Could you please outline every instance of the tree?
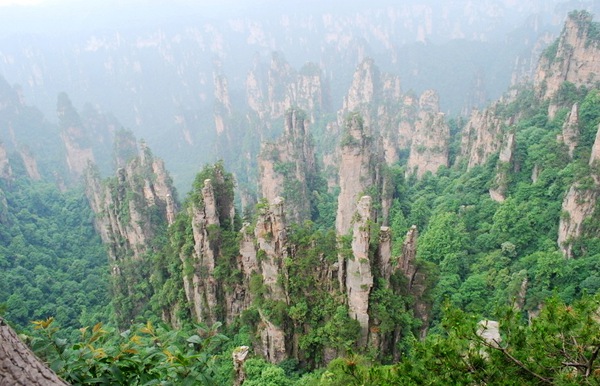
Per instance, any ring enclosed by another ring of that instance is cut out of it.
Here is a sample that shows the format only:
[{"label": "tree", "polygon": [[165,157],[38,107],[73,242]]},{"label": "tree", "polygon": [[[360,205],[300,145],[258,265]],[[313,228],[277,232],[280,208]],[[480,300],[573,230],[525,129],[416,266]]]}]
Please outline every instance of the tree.
[{"label": "tree", "polygon": [[44,386],[69,385],[60,378],[50,369],[37,358],[34,354],[18,337],[12,328],[6,324],[2,318],[0,318],[0,385]]}]

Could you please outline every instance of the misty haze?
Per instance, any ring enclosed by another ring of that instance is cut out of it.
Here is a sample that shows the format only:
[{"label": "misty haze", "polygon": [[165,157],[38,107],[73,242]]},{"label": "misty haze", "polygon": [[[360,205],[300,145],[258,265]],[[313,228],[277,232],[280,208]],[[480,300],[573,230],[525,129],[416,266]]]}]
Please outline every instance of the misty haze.
[{"label": "misty haze", "polygon": [[600,23],[600,3],[591,0],[395,1],[150,1],[0,0],[0,384],[48,385],[77,384],[359,385],[414,384],[595,384],[599,382],[600,230]]}]

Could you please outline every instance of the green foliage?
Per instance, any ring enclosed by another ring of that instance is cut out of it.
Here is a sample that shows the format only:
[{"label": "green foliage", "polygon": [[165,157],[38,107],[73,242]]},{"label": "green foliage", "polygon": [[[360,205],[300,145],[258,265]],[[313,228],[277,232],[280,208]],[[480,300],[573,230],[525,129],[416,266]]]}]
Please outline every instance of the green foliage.
[{"label": "green foliage", "polygon": [[600,109],[597,107],[600,106],[600,91],[596,89],[592,89],[584,98],[580,105],[579,111],[580,139],[578,147],[584,154],[583,158],[588,158],[591,147],[593,145],[600,122]]},{"label": "green foliage", "polygon": [[558,38],[543,51],[542,56],[547,59],[550,63],[554,63],[553,62],[556,58],[557,53],[559,44],[559,40]]},{"label": "green foliage", "polygon": [[6,205],[0,220],[0,304],[4,304],[4,317],[20,330],[28,325],[30,320],[47,318],[52,315],[66,328],[76,328],[82,324],[93,323],[108,317],[108,271],[106,253],[92,223],[92,213],[82,191],[76,190],[62,193],[52,184],[19,179],[6,186],[3,181],[0,186],[6,200]]},{"label": "green foliage", "polygon": [[221,228],[232,230],[239,230],[239,223],[232,222],[230,215],[232,209],[234,205],[234,193],[235,181],[233,175],[225,170],[223,161],[219,161],[213,165],[207,165],[197,174],[193,184],[193,189],[188,196],[191,202],[199,206],[203,206],[202,190],[207,179],[211,180],[212,185],[216,202],[216,206]]},{"label": "green foliage", "polygon": [[164,326],[155,326],[151,323],[134,325],[130,329],[120,332],[111,327],[107,327],[99,323],[92,328],[81,328],[79,337],[72,339],[59,338],[59,328],[55,326],[53,318],[34,322],[34,333],[31,344],[36,353],[42,357],[58,375],[71,384],[82,385],[102,384],[107,385],[180,385],[217,384],[213,381],[215,354],[227,337],[218,333],[218,324],[208,328],[197,326],[195,331],[172,330]]},{"label": "green foliage", "polygon": [[477,334],[476,318],[455,309],[447,309],[443,323],[444,335],[431,334],[425,341],[416,343],[411,354],[398,365],[398,381],[403,383],[436,384],[515,384],[528,385],[551,384],[562,385],[597,384],[599,366],[595,358],[600,348],[597,340],[600,324],[596,321],[599,303],[597,298],[585,298],[569,306],[555,298],[548,298],[541,313],[529,323],[512,307],[502,308],[497,315],[501,333],[500,341],[486,341]]},{"label": "green foliage", "polygon": [[467,233],[463,221],[454,213],[447,212],[432,216],[428,228],[419,241],[418,257],[424,260],[439,263],[445,259],[453,255],[463,253],[466,248]]}]

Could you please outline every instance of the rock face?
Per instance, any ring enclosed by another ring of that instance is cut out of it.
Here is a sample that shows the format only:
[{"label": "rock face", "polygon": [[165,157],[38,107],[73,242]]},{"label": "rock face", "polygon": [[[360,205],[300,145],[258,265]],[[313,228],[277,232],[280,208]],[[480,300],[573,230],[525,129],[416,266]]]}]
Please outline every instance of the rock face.
[{"label": "rock face", "polygon": [[233,363],[234,367],[234,386],[238,386],[242,385],[244,381],[246,376],[243,367],[244,364],[250,351],[248,346],[240,346],[235,349],[232,354]]},{"label": "rock face", "polygon": [[26,146],[19,151],[19,155],[20,155],[26,170],[27,174],[29,178],[35,181],[39,180],[42,178],[38,168],[38,164],[36,159],[32,153]]},{"label": "rock face", "polygon": [[598,185],[596,183],[596,189],[586,189],[580,186],[576,185],[571,186],[563,201],[562,208],[564,215],[560,217],[558,236],[558,243],[561,250],[566,258],[570,258],[574,257],[574,251],[572,245],[573,241],[582,235],[584,221],[591,216],[594,212],[596,204],[598,198],[598,194],[596,190]]},{"label": "rock face", "polygon": [[307,121],[303,112],[296,109],[289,109],[285,116],[284,123],[284,134],[277,142],[264,144],[258,160],[260,172],[260,184],[263,198],[272,203],[279,195],[285,199],[286,217],[293,223],[301,224],[302,222],[311,218],[311,199],[310,195],[313,189],[312,185],[317,177],[317,167],[312,137],[309,133]]},{"label": "rock face", "polygon": [[423,93],[419,101],[419,110],[416,121],[407,166],[407,173],[415,173],[419,178],[428,171],[434,173],[442,166],[448,166],[448,145],[450,137],[450,130],[445,120],[444,114],[439,111],[439,99],[437,94],[432,90],[428,90]]},{"label": "rock face", "polygon": [[377,187],[379,183],[379,162],[373,137],[359,114],[352,114],[345,123],[345,134],[341,142],[341,156],[339,172],[339,181],[340,193],[338,197],[338,206],[336,218],[336,233],[343,236],[350,230],[358,199],[371,187]]},{"label": "rock face", "polygon": [[555,96],[564,82],[569,82],[577,86],[591,86],[600,79],[600,40],[590,32],[597,29],[597,23],[592,22],[592,15],[585,11],[574,11],[569,14],[562,32],[558,40],[546,50],[540,59],[534,80],[534,84],[537,95],[543,99],[549,99]]},{"label": "rock face", "polygon": [[511,121],[504,121],[497,117],[495,113],[496,108],[501,102],[497,102],[496,104],[482,111],[474,110],[471,114],[470,118],[462,133],[461,146],[461,158],[466,160],[469,169],[475,166],[485,164],[489,157],[500,150],[501,142],[497,138],[502,138],[504,129]]},{"label": "rock face", "polygon": [[80,116],[72,105],[70,100],[66,94],[63,93],[59,95],[57,105],[57,114],[59,119],[61,130],[61,137],[65,146],[67,163],[70,171],[75,178],[82,176],[89,163],[94,163],[94,156],[90,141],[85,132]]},{"label": "rock face", "polygon": [[69,98],[64,92],[58,95],[57,112],[61,132],[60,136],[64,145],[66,156],[66,161],[72,180],[77,182],[90,164],[95,164],[103,173],[107,173],[111,170],[110,159],[110,145],[113,140],[114,134],[119,124],[114,118],[105,115],[88,106],[84,108],[81,116],[73,106]]},{"label": "rock face", "polygon": [[214,118],[216,131],[218,135],[222,135],[227,132],[226,127],[227,121],[231,115],[232,111],[232,107],[229,92],[227,78],[222,75],[214,74],[214,87],[215,107]]},{"label": "rock face", "polygon": [[176,207],[173,198],[175,194],[170,178],[164,167],[162,160],[153,157],[148,148],[143,145],[138,156],[129,162],[126,168],[120,168],[117,172],[117,176],[105,182],[101,181],[99,175],[91,169],[86,172],[86,194],[92,208],[96,214],[95,223],[104,243],[108,245],[109,256],[114,264],[129,258],[136,260],[141,258],[155,234],[156,219],[151,219],[152,215],[157,215],[168,224],[173,223]]},{"label": "rock face", "polygon": [[[284,288],[280,285],[279,275],[287,276],[283,262],[287,255],[287,237],[284,207],[284,202],[282,198],[276,198],[269,208],[260,214],[255,229],[255,236],[258,243],[258,250],[261,255],[260,268],[263,284],[267,291],[269,299],[275,302],[289,303]],[[272,362],[279,362],[287,358],[286,341],[283,326],[277,325],[262,312],[260,314],[262,323],[259,329],[262,345],[262,352],[264,357]]]},{"label": "rock face", "polygon": [[294,70],[280,53],[273,53],[268,69],[261,62],[256,62],[253,70],[249,72],[246,81],[246,96],[248,105],[262,123],[267,124],[270,120],[282,117],[289,108],[296,107],[305,111],[314,123],[318,112],[322,111],[324,100],[324,87],[321,70],[318,65],[311,63],[306,64],[299,72]]},{"label": "rock face", "polygon": [[1,142],[0,144],[0,178],[6,179],[10,179],[12,176],[12,171],[9,160],[7,152],[5,148]]},{"label": "rock face", "polygon": [[499,155],[493,187],[489,189],[490,197],[497,202],[502,202],[506,199],[505,194],[507,189],[509,173],[513,165],[513,156],[516,144],[515,141],[515,136],[513,132],[506,133],[502,142],[502,146]]},{"label": "rock face", "polygon": [[[340,189],[336,219],[336,233],[340,236],[347,235],[352,226],[352,220],[356,210],[357,201],[370,189],[379,189],[380,183],[380,175],[379,168],[381,164],[378,160],[375,146],[368,130],[359,114],[353,114],[346,120],[346,133],[342,140],[341,159],[339,173],[339,185]],[[341,289],[345,288],[346,282],[346,264],[341,253],[338,262],[338,277]]]},{"label": "rock face", "polygon": [[[193,306],[192,314],[196,321],[210,325],[216,322],[218,316],[214,314],[218,304],[219,287],[214,275],[219,249],[217,242],[220,225],[219,218],[217,214],[216,202],[213,187],[210,179],[206,179],[201,191],[202,201],[200,205],[192,204],[189,209],[189,215],[191,219],[194,240],[193,273],[188,275],[184,275],[184,286],[188,302]],[[185,265],[186,256],[181,256]]]},{"label": "rock face", "polygon": [[364,126],[369,128],[370,134],[382,145],[380,150],[384,160],[389,166],[399,161],[401,153],[409,153],[408,170],[420,177],[427,171],[436,172],[441,165],[448,166],[449,127],[445,122],[444,116],[439,110],[439,97],[435,91],[427,90],[418,98],[411,94],[403,94],[400,80],[397,76],[381,73],[372,59],[368,58],[360,63],[354,73],[352,83],[344,100],[342,109],[338,113],[338,127],[344,127],[344,118],[353,113],[359,113],[363,118]]},{"label": "rock face", "polygon": [[579,137],[579,115],[577,102],[572,106],[571,110],[567,116],[562,128],[562,133],[559,137],[558,140],[566,145],[568,149],[569,158],[573,158],[574,151],[578,143]]},{"label": "rock face", "polygon": [[425,336],[428,328],[431,304],[425,300],[425,295],[427,289],[426,280],[427,278],[418,265],[416,259],[417,250],[418,232],[417,228],[414,224],[408,231],[404,239],[402,247],[402,253],[399,258],[397,267],[404,275],[408,281],[407,291],[414,296],[415,301],[413,307],[414,316],[422,321],[421,333],[421,337]]},{"label": "rock face", "polygon": [[373,274],[371,271],[371,262],[369,256],[370,234],[370,225],[373,219],[371,211],[372,201],[371,196],[363,196],[358,203],[353,227],[352,248],[352,256],[346,259],[346,269],[345,286],[347,295],[349,312],[350,316],[359,322],[361,333],[359,345],[364,347],[367,344],[369,331],[369,316],[368,312],[369,304],[369,297],[373,283]]},{"label": "rock face", "polygon": [[[576,252],[573,248],[573,242],[583,234],[585,230],[585,220],[595,215],[596,206],[599,198],[600,180],[596,174],[591,174],[585,184],[577,182],[570,187],[563,200],[562,207],[562,214],[559,223],[558,238],[557,242],[563,254],[567,258],[575,257]],[[589,165],[593,167],[597,167],[600,156],[600,129],[599,127],[589,160]]]},{"label": "rock face", "polygon": [[136,304],[120,303],[124,298],[131,297],[137,291],[135,287],[139,280],[146,280],[139,271],[145,263],[144,257],[146,252],[150,250],[153,238],[158,234],[165,231],[167,226],[173,222],[177,210],[175,190],[161,160],[154,157],[148,148],[142,143],[139,155],[130,161],[125,168],[118,169],[116,177],[102,181],[97,168],[89,167],[85,174],[86,195],[95,214],[95,226],[103,241],[107,246],[113,280],[113,290],[116,295],[115,312],[119,323],[128,323],[145,304],[139,298],[144,298],[144,294],[136,294]]}]

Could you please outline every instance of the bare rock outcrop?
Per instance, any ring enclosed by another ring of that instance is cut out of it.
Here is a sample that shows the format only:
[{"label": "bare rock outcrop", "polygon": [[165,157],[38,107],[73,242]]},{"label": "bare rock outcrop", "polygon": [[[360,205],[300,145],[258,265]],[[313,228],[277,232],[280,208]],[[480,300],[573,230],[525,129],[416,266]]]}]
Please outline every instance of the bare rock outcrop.
[{"label": "bare rock outcrop", "polygon": [[297,72],[285,59],[281,53],[273,53],[269,66],[264,66],[259,60],[255,64],[253,70],[248,73],[246,80],[246,96],[248,105],[261,122],[268,125],[270,120],[282,117],[289,108],[297,107],[305,111],[313,122],[323,107],[324,101],[324,86],[322,72],[318,65],[311,63],[305,65]]},{"label": "bare rock outcrop", "polygon": [[191,263],[193,268],[193,272],[184,276],[184,285],[186,297],[192,308],[192,315],[196,321],[210,325],[217,321],[216,311],[219,304],[219,284],[215,278],[214,273],[217,262],[219,247],[217,243],[220,224],[217,212],[215,195],[211,181],[211,179],[204,180],[204,186],[201,190],[201,202],[192,204],[189,208],[189,214],[191,219],[194,242],[194,252],[190,259],[186,254],[181,256],[184,264]]},{"label": "bare rock outcrop", "polygon": [[0,178],[4,179],[8,179],[12,178],[12,170],[6,149],[3,145],[4,144],[0,143]]},{"label": "bare rock outcrop", "polygon": [[574,151],[578,143],[579,139],[579,112],[578,105],[576,102],[572,107],[566,118],[562,128],[562,132],[559,136],[558,140],[566,145],[568,150],[569,157],[573,158]]},{"label": "bare rock outcrop", "polygon": [[[356,113],[360,114],[363,119],[365,126],[369,127],[373,136],[381,137],[383,158],[387,164],[392,164],[398,161],[400,150],[409,148],[414,130],[414,117],[405,114],[411,109],[405,109],[404,102],[410,103],[414,101],[402,94],[401,83],[399,77],[381,72],[372,58],[365,58],[357,67],[354,73],[351,85],[344,99],[342,108],[338,112],[336,126],[343,129],[346,117],[351,114]],[[338,135],[342,134],[338,128]]]},{"label": "bare rock outcrop", "polygon": [[338,206],[336,218],[336,231],[338,235],[345,235],[350,230],[357,202],[369,187],[378,187],[380,175],[378,171],[379,165],[377,157],[375,143],[370,131],[359,114],[353,114],[345,121],[346,131],[341,142],[341,158],[339,172],[339,181],[340,193],[338,197]]},{"label": "bare rock outcrop", "polygon": [[20,155],[26,170],[28,176],[31,180],[38,181],[42,179],[41,175],[39,171],[38,164],[36,159],[28,147],[24,147],[19,150],[19,155]]},{"label": "bare rock outcrop", "polygon": [[352,249],[352,256],[346,259],[346,280],[345,284],[348,302],[349,313],[351,317],[358,321],[360,326],[361,332],[359,345],[363,347],[367,345],[369,333],[369,297],[373,283],[373,274],[371,270],[371,262],[369,256],[370,230],[372,219],[371,206],[372,208],[372,200],[370,196],[363,196],[357,204],[355,217],[353,226]]},{"label": "bare rock outcrop", "polygon": [[[257,221],[255,232],[259,252],[261,256],[260,261],[260,268],[263,284],[267,290],[269,301],[289,303],[286,292],[281,284],[280,275],[286,276],[286,271],[283,263],[288,254],[287,249],[287,235],[284,208],[284,200],[279,197],[268,208],[264,208]],[[259,312],[262,320],[258,330],[261,337],[261,350],[264,357],[273,363],[277,363],[287,358],[285,332],[282,325],[278,325],[263,312]]]},{"label": "bare rock outcrop", "polygon": [[165,225],[172,222],[177,209],[173,198],[176,194],[162,160],[154,157],[147,147],[143,146],[138,156],[130,161],[125,168],[118,169],[117,176],[103,182],[95,168],[86,169],[86,193],[89,202],[96,215],[95,220],[96,227],[104,243],[108,245],[109,256],[112,262],[117,263],[124,259],[141,259],[143,255],[155,234],[157,223],[152,214],[156,214],[165,221]]},{"label": "bare rock outcrop", "polygon": [[586,189],[576,184],[571,186],[564,199],[562,205],[562,210],[563,214],[560,218],[557,243],[566,258],[570,258],[574,257],[572,242],[583,234],[584,221],[591,216],[594,212],[598,196],[596,189]]},{"label": "bare rock outcrop", "polygon": [[61,129],[61,135],[66,151],[66,159],[69,170],[73,177],[77,178],[83,175],[89,163],[95,163],[93,150],[91,146],[91,138],[89,138],[83,126],[80,116],[72,105],[70,100],[65,93],[61,93],[58,97],[57,106],[57,113]]},{"label": "bare rock outcrop", "polygon": [[510,120],[504,121],[495,114],[496,107],[503,101],[499,102],[482,111],[474,110],[471,114],[470,118],[462,133],[461,146],[461,158],[466,160],[469,169],[475,166],[485,164],[491,155],[499,151],[502,143],[498,139],[503,137],[504,128],[509,125]]},{"label": "bare rock outcrop", "polygon": [[[575,256],[575,251],[573,249],[573,242],[578,238],[582,236],[585,230],[585,221],[595,214],[596,207],[600,192],[600,180],[596,174],[592,174],[587,178],[585,182],[580,181],[575,183],[570,187],[563,200],[562,207],[562,214],[559,222],[558,239],[557,241],[560,248],[566,258],[571,258]],[[600,159],[600,125],[592,149],[589,161],[589,165],[593,168],[597,166]]]},{"label": "bare rock outcrop", "polygon": [[439,112],[439,98],[436,92],[432,90],[427,90],[421,96],[419,102],[419,110],[416,121],[407,166],[407,173],[415,173],[417,177],[420,177],[428,171],[434,173],[442,166],[448,166],[448,145],[450,137],[450,130],[443,113]]},{"label": "bare rock outcrop", "polygon": [[[380,173],[379,168],[381,164],[376,157],[382,153],[377,153],[373,139],[359,114],[353,114],[346,120],[346,132],[342,140],[341,157],[339,173],[339,180],[340,192],[338,196],[338,205],[336,217],[336,233],[340,236],[347,235],[352,226],[358,200],[370,189],[380,189]],[[344,256],[340,254],[338,260],[338,279],[342,290],[346,287],[346,265],[344,261]]]},{"label": "bare rock outcrop", "polygon": [[497,202],[503,202],[506,198],[506,192],[508,185],[509,172],[511,169],[513,162],[513,157],[516,145],[514,132],[509,132],[504,135],[498,161],[496,168],[496,174],[493,185],[489,191],[490,197]]},{"label": "bare rock outcrop", "polygon": [[284,134],[277,142],[263,144],[262,150],[258,160],[260,172],[260,184],[263,198],[272,203],[279,195],[285,199],[286,218],[291,222],[299,224],[310,219],[311,211],[311,199],[310,195],[313,189],[311,185],[317,176],[317,167],[313,142],[304,113],[296,109],[289,109],[285,116],[284,123]]},{"label": "bare rock outcrop", "polygon": [[569,14],[562,32],[558,40],[546,50],[540,59],[534,79],[534,84],[537,95],[543,99],[549,99],[555,96],[564,82],[569,82],[577,86],[591,86],[600,79],[600,40],[590,32],[597,29],[597,23],[592,22],[592,15],[586,11],[574,11]]},{"label": "bare rock outcrop", "polygon": [[215,106],[214,117],[215,128],[218,136],[224,134],[229,135],[229,131],[227,129],[227,125],[232,113],[232,107],[229,92],[228,82],[226,77],[222,75],[213,74]]},{"label": "bare rock outcrop", "polygon": [[243,366],[251,349],[247,346],[242,346],[235,348],[232,354],[234,372],[234,386],[239,386],[243,384],[246,377]]},{"label": "bare rock outcrop", "polygon": [[407,232],[404,239],[402,247],[402,253],[398,261],[398,268],[408,280],[408,284],[406,289],[414,298],[413,313],[422,323],[420,330],[421,337],[424,337],[427,331],[429,322],[431,305],[425,298],[425,294],[427,290],[427,278],[421,267],[418,264],[416,260],[418,237],[418,232],[417,228],[414,224]]}]

